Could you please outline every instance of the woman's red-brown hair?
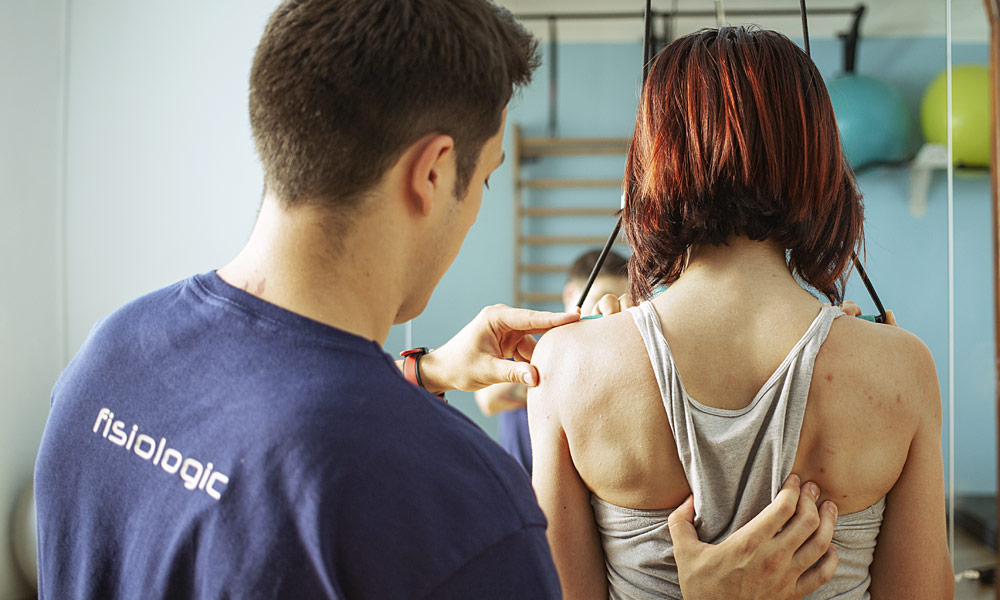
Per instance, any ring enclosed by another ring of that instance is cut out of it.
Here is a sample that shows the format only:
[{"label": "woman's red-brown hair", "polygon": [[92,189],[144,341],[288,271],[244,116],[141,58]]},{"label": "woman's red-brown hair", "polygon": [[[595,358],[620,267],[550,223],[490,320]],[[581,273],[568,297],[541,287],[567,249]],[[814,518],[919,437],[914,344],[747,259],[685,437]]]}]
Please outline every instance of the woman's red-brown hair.
[{"label": "woman's red-brown hair", "polygon": [[654,286],[675,282],[684,268],[688,248],[698,244],[724,245],[732,236],[745,235],[754,240],[773,240],[785,246],[791,272],[835,303],[841,302],[853,250],[863,244],[863,207],[854,174],[843,153],[830,99],[820,74],[808,56],[786,37],[777,32],[726,26],[718,30],[704,30],[678,39],[665,48],[652,65],[642,94],[637,121],[626,164],[626,199],[623,218],[627,239],[634,252],[629,262],[630,292],[634,299],[649,298]]}]

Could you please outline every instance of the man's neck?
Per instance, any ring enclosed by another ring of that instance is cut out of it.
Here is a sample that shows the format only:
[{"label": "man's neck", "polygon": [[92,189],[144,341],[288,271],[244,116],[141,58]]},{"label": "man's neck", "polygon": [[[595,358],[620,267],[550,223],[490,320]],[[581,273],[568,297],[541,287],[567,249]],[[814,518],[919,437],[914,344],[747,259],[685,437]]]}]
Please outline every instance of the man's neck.
[{"label": "man's neck", "polygon": [[240,254],[217,273],[227,283],[287,310],[380,343],[384,342],[399,310],[400,296],[394,267],[392,242],[371,233],[372,215],[345,223],[340,232],[331,231],[323,211],[310,206],[282,209],[274,198],[267,196],[264,200],[252,235]]}]

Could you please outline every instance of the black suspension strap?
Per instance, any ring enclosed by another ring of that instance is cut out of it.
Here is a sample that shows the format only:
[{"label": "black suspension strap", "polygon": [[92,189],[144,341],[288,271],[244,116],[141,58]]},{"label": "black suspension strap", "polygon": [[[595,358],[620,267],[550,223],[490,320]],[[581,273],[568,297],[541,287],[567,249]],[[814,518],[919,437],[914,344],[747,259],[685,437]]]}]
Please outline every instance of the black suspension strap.
[{"label": "black suspension strap", "polygon": [[[870,296],[875,304],[879,314],[874,317],[874,321],[878,323],[885,323],[887,319],[887,315],[883,305],[874,288],[856,252],[852,249],[852,258],[855,266]],[[800,0],[800,9],[805,52],[811,59],[807,18],[806,1]]]},{"label": "black suspension strap", "polygon": [[[611,235],[606,242],[584,287],[577,303],[577,309],[581,308],[609,253],[620,231],[622,223],[622,218],[620,215]],[[887,318],[886,311],[871,282],[856,252],[852,249],[852,260],[861,278],[879,313],[873,320],[878,323],[885,323]],[[644,21],[643,62],[643,89],[645,85],[652,57],[651,36],[651,0],[646,0]],[[811,51],[809,39],[806,2],[800,0],[800,12],[805,52],[811,59]]]},{"label": "black suspension strap", "polygon": [[[612,247],[620,232],[623,217],[619,216],[618,220],[610,236],[604,246],[589,276],[576,305],[578,310],[581,309]],[[651,41],[652,37],[652,19],[651,0],[646,0],[644,18],[643,61],[643,74],[642,81],[644,89],[654,51]]]}]

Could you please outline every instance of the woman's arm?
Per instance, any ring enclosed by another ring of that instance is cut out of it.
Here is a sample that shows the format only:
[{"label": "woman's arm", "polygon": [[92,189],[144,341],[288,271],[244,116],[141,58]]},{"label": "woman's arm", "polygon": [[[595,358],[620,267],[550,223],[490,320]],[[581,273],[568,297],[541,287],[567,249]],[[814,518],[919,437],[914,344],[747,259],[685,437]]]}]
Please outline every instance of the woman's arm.
[{"label": "woman's arm", "polygon": [[499,413],[520,409],[526,406],[527,387],[523,384],[515,383],[502,383],[492,385],[476,391],[474,397],[482,413],[487,416],[493,416]]},{"label": "woman's arm", "polygon": [[555,357],[550,351],[553,345],[546,335],[539,343],[532,360],[541,374],[539,386],[528,390],[528,414],[533,460],[532,479],[538,501],[548,521],[547,536],[559,577],[564,597],[568,599],[596,598],[607,599],[607,580],[603,552],[590,501],[590,493],[574,466],[559,414],[560,407],[568,406],[573,397],[572,389],[560,383],[560,369]]},{"label": "woman's arm", "polygon": [[913,383],[913,400],[920,417],[902,472],[886,499],[886,507],[871,570],[871,593],[874,600],[900,598],[933,600],[954,597],[954,579],[947,547],[941,431],[942,419],[939,385],[933,361],[927,348],[913,337],[913,371],[910,379]]}]

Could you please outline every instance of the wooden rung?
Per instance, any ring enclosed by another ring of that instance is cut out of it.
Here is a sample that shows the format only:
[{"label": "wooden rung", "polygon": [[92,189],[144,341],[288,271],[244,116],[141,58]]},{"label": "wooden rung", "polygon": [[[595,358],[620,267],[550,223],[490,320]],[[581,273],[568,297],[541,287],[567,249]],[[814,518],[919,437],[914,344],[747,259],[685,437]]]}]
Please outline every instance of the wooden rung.
[{"label": "wooden rung", "polygon": [[631,138],[521,138],[520,157],[527,157],[598,154],[611,155],[626,155]]},{"label": "wooden rung", "polygon": [[562,303],[563,299],[561,294],[552,292],[533,292],[523,291],[521,295],[522,300],[526,302],[555,302]]},{"label": "wooden rung", "polygon": [[626,145],[630,142],[630,138],[624,137],[522,137],[521,142],[522,146],[537,147],[566,147],[579,146],[612,145],[619,144]]},{"label": "wooden rung", "polygon": [[[526,245],[597,245],[602,246],[608,239],[602,236],[556,236],[536,235],[520,236],[520,243]],[[620,236],[615,242],[622,245],[624,242]]]},{"label": "wooden rung", "polygon": [[565,265],[541,264],[522,264],[520,267],[521,272],[528,273],[555,273],[564,274],[569,271],[569,266]]},{"label": "wooden rung", "polygon": [[621,188],[623,184],[623,180],[619,178],[617,179],[545,179],[523,180],[519,182],[521,186],[526,188],[541,189],[580,188]]},{"label": "wooden rung", "polygon": [[564,207],[530,207],[521,209],[522,215],[532,217],[552,217],[575,216],[614,216],[618,209],[614,208]]}]

